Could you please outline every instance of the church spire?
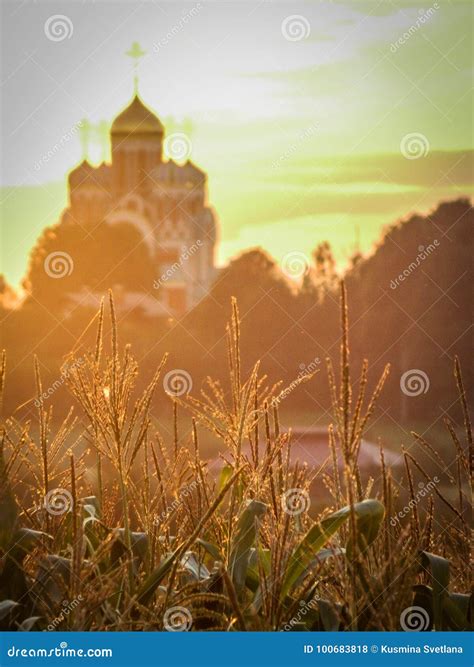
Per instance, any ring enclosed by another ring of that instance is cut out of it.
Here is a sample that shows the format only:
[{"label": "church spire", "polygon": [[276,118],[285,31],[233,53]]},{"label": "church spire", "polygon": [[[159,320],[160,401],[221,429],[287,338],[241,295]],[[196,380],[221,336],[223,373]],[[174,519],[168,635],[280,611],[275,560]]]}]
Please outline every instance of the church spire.
[{"label": "church spire", "polygon": [[134,41],[130,48],[125,54],[133,60],[134,76],[134,95],[138,95],[138,66],[140,59],[146,55],[146,51],[143,50],[138,42]]}]

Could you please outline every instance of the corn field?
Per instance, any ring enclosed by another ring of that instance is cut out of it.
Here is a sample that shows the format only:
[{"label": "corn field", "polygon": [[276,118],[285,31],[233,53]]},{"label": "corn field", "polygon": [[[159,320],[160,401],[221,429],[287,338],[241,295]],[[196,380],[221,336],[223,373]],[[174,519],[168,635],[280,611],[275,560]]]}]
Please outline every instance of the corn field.
[{"label": "corn field", "polygon": [[[170,392],[174,418],[174,435],[167,442],[154,415],[155,392],[167,369],[165,357],[144,392],[137,390],[138,367],[130,345],[120,346],[112,295],[96,316],[96,344],[78,360],[74,352],[65,362],[73,406],[61,424],[54,420],[51,401],[45,406],[39,362],[35,364],[36,418],[23,424],[13,415],[2,418],[0,443],[0,628],[6,630],[296,631],[301,630],[469,630],[474,617],[469,575],[470,467],[473,452],[472,433],[461,369],[456,361],[452,383],[464,415],[464,433],[446,418],[446,437],[452,444],[452,462],[443,464],[455,493],[447,496],[410,450],[401,449],[406,486],[409,490],[408,511],[394,521],[403,500],[381,445],[378,474],[366,477],[357,465],[361,443],[390,369],[386,368],[380,378],[369,378],[369,362],[363,360],[359,377],[351,378],[345,286],[341,284],[341,339],[339,368],[326,364],[332,403],[332,422],[328,429],[329,465],[318,473],[291,459],[292,434],[282,430],[279,419],[279,399],[286,388],[269,384],[257,361],[248,375],[242,373],[239,310],[234,300],[227,330],[228,382],[224,384],[210,377],[200,394]],[[219,440],[223,461],[217,476],[199,451],[204,430]],[[313,487],[327,488],[332,500],[317,516],[304,509]],[[192,436],[183,439],[179,422],[185,410],[192,418]],[[424,436],[414,434],[421,446],[441,458]],[[5,385],[6,354],[2,355],[1,390]],[[416,489],[422,482],[429,491],[420,500]],[[104,333],[106,316],[111,318],[110,339]]]}]

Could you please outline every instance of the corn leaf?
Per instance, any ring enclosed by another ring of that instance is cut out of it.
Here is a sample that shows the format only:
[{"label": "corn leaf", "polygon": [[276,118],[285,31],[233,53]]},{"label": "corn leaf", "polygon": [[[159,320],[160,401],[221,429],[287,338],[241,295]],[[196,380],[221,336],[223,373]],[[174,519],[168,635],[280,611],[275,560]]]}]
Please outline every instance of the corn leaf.
[{"label": "corn leaf", "polygon": [[18,520],[18,508],[9,483],[3,451],[3,442],[0,451],[0,549],[7,550],[13,536]]},{"label": "corn leaf", "polygon": [[[283,600],[301,576],[306,571],[317,554],[329,540],[348,519],[350,515],[350,507],[346,506],[325,518],[319,523],[312,526],[296,548],[289,560],[281,591],[281,600]],[[354,505],[354,511],[358,522],[357,529],[363,532],[364,543],[369,544],[375,539],[384,515],[384,507],[378,500],[368,499]]]},{"label": "corn leaf", "polygon": [[4,618],[9,614],[16,608],[20,606],[21,605],[17,602],[12,600],[4,600],[0,602],[0,621]]},{"label": "corn leaf", "polygon": [[153,572],[147,578],[137,592],[137,599],[139,603],[145,605],[149,602],[159,585],[170,571],[179,552],[175,551],[167,556]]},{"label": "corn leaf", "polygon": [[434,625],[437,630],[441,630],[443,625],[443,608],[445,599],[448,593],[449,579],[450,575],[449,570],[449,560],[425,551],[421,555],[421,563],[424,568],[429,568],[431,572],[433,603],[433,607]]},{"label": "corn leaf", "polygon": [[267,506],[263,503],[257,500],[249,500],[238,521],[232,542],[229,561],[229,572],[237,593],[240,593],[244,589],[251,548],[253,547],[256,536],[258,519],[266,512]]}]

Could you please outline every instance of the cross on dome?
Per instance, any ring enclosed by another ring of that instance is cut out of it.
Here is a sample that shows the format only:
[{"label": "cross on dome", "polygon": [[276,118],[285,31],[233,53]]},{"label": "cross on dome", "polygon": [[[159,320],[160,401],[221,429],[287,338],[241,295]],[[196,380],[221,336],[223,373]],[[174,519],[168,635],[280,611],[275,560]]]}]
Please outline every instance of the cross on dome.
[{"label": "cross on dome", "polygon": [[136,134],[153,134],[162,136],[164,132],[164,127],[154,112],[149,109],[143,102],[140,97],[138,91],[138,75],[137,71],[140,59],[148,53],[144,50],[136,40],[125,54],[133,60],[134,76],[134,94],[132,100],[129,104],[114,120],[111,127],[111,134],[130,136]]},{"label": "cross on dome", "polygon": [[146,55],[146,51],[143,50],[140,45],[136,40],[132,44],[129,50],[124,54],[132,59],[133,63],[134,73],[134,92],[136,96],[138,93],[138,66],[140,59]]}]

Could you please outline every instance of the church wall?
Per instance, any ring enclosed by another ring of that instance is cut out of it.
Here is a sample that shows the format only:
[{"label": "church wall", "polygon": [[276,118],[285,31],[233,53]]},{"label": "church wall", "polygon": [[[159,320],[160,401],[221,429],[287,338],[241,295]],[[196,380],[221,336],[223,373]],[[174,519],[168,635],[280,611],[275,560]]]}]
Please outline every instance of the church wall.
[{"label": "church wall", "polygon": [[[70,209],[68,217],[81,223],[98,223],[102,220],[112,223],[119,220],[133,222],[137,216],[141,219],[140,230],[147,236],[154,259],[159,286],[159,299],[168,313],[182,314],[196,304],[209,290],[214,274],[215,221],[207,208],[206,175],[190,162],[180,165],[172,161],[162,162],[163,136],[160,132],[135,133],[128,135],[123,132],[111,132],[112,164],[94,168],[85,161],[72,173],[70,179]],[[161,284],[160,277],[170,266],[174,268]]]}]

